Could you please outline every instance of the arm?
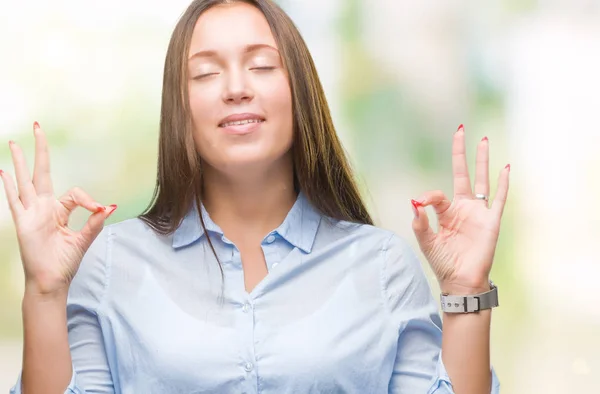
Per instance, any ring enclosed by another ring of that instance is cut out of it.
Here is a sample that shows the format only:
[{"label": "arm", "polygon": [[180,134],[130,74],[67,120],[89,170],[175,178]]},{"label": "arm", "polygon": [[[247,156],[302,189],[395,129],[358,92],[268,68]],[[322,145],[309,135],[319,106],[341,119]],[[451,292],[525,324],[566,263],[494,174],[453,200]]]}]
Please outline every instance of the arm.
[{"label": "arm", "polygon": [[[490,189],[489,180],[489,140],[484,137],[477,146],[475,178],[472,188],[466,159],[464,127],[461,125],[453,137],[452,162],[454,178],[454,197],[451,202],[441,191],[429,191],[417,200],[412,200],[414,215],[412,226],[422,251],[436,275],[442,292],[454,295],[469,295],[489,291],[489,276],[492,266],[500,230],[500,224],[508,193],[510,165],[506,166],[500,173],[496,195],[491,206],[488,202]],[[461,394],[476,394],[489,392],[493,378],[490,374],[490,332],[491,310],[484,310],[479,312],[452,316],[445,312],[442,351],[442,357],[455,390]],[[430,226],[425,208],[431,206],[438,218],[437,234]]]},{"label": "arm", "polygon": [[[22,375],[12,392],[18,392],[23,387],[27,394],[44,393],[61,393],[68,386],[72,392],[73,379],[72,356],[75,361],[75,350],[70,351],[69,344],[74,342],[71,336],[71,319],[68,304],[72,288],[71,284],[76,273],[90,290],[81,297],[75,297],[74,305],[80,304],[85,316],[94,316],[92,320],[73,324],[73,334],[75,338],[90,324],[96,330],[85,334],[92,347],[83,350],[89,351],[86,357],[93,361],[98,361],[92,342],[100,335],[94,336],[100,332],[95,315],[99,295],[103,294],[104,286],[98,287],[98,283],[104,283],[105,275],[93,276],[104,269],[104,254],[97,252],[104,249],[102,242],[96,242],[96,248],[89,248],[102,230],[105,219],[115,210],[116,206],[104,207],[79,188],[71,189],[59,199],[55,198],[50,172],[50,164],[47,139],[36,121],[33,128],[35,140],[35,164],[33,174],[30,174],[22,149],[11,140],[9,144],[16,175],[16,184],[8,174],[0,169],[0,174],[15,226],[25,275],[26,291],[23,302],[24,344]],[[70,214],[78,207],[82,207],[93,213],[78,233],[68,227]],[[87,262],[81,267],[84,272],[79,274],[78,269],[87,252],[93,249]],[[76,312],[71,314],[75,322],[80,313]]]},{"label": "arm", "polygon": [[[431,394],[436,387],[449,388],[449,383],[443,382],[438,369],[442,335],[442,323],[428,283],[420,263],[406,242],[396,235],[391,235],[383,249],[383,259],[382,278],[384,302],[389,312],[391,322],[398,335],[396,355],[388,390],[390,394]],[[439,393],[452,393],[451,388]]]},{"label": "arm", "polygon": [[23,302],[24,344],[23,370],[21,377],[10,394],[61,393],[97,393],[114,394],[114,388],[103,336],[98,316],[98,310],[103,301],[106,280],[107,244],[110,240],[110,228],[106,228],[97,238],[85,255],[80,267],[71,284],[67,296],[60,299],[35,298],[26,292]]},{"label": "arm", "polygon": [[72,364],[68,340],[66,309],[66,294],[62,293],[48,296],[38,294],[27,289],[22,303],[24,338],[22,382],[24,392],[31,393],[63,393],[71,380]]},{"label": "arm", "polygon": [[[499,383],[493,371],[490,375],[489,346],[489,319],[486,337],[484,332],[477,338],[467,331],[474,329],[465,325],[453,325],[445,315],[443,332],[437,304],[432,295],[431,290],[420,262],[408,244],[393,234],[384,248],[384,254],[382,275],[383,281],[383,293],[390,315],[391,322],[398,331],[398,342],[393,370],[388,389],[390,394],[417,394],[488,393],[498,394],[499,390]],[[493,380],[483,389],[472,386],[460,386],[462,377],[468,385],[473,379],[477,380],[482,375]],[[468,358],[477,350],[484,350],[488,356],[485,360]],[[471,345],[480,339],[488,347],[476,348]],[[469,317],[469,314],[449,317]],[[451,347],[445,346],[449,339]],[[446,366],[446,359],[452,364]],[[460,376],[455,373],[458,368]]]},{"label": "arm", "polygon": [[[490,330],[492,309],[487,309],[476,313],[458,314],[444,313],[444,324],[442,346],[442,358],[447,371],[453,382],[453,386],[458,393],[486,393],[490,392],[492,377],[490,371]],[[487,288],[475,289],[453,288],[443,289],[444,293],[467,295],[481,293],[489,290],[489,284]]]}]

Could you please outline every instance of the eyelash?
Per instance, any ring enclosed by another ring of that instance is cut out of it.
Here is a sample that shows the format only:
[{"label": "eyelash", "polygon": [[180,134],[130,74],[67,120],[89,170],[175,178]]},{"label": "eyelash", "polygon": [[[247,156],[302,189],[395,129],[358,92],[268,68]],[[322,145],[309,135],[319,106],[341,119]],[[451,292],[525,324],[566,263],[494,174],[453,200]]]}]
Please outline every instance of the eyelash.
[{"label": "eyelash", "polygon": [[[266,66],[262,67],[254,67],[249,70],[251,70],[268,71],[273,70],[277,67],[271,66]],[[205,74],[194,77],[195,80],[202,79],[213,75],[217,75],[219,73],[207,73],[209,74]]]},{"label": "eyelash", "polygon": [[212,75],[216,75],[218,73],[211,73],[207,74],[199,75],[193,78],[194,80],[198,80],[208,77]]}]

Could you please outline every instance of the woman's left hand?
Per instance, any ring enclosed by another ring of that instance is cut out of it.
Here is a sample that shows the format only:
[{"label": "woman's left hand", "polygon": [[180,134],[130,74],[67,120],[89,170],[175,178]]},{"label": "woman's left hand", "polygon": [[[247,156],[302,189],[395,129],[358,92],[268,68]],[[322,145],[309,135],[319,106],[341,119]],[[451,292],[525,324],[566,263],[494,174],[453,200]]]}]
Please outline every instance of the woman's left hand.
[{"label": "woman's left hand", "polygon": [[[481,293],[489,290],[489,278],[499,234],[501,219],[508,192],[510,165],[506,166],[500,173],[497,192],[492,204],[488,208],[488,201],[476,198],[475,194],[489,196],[489,143],[487,138],[482,139],[477,148],[474,190],[472,190],[465,153],[465,134],[462,124],[454,135],[452,153],[452,161],[454,181],[454,197],[452,202],[440,191],[429,191],[417,200],[412,200],[415,216],[413,223],[413,228],[422,251],[429,262],[439,282],[442,292],[457,295],[463,295]],[[439,227],[437,234],[430,226],[425,206],[432,206],[437,215]]]}]

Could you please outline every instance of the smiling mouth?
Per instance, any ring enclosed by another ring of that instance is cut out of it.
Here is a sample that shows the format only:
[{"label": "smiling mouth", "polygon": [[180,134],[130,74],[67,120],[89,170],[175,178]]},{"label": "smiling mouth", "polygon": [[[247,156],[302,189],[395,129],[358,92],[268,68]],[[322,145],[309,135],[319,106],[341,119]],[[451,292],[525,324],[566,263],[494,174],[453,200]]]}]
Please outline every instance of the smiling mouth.
[{"label": "smiling mouth", "polygon": [[235,121],[223,123],[218,126],[223,128],[227,127],[239,125],[243,125],[255,123],[262,123],[266,121],[263,119],[246,119],[248,120]]}]

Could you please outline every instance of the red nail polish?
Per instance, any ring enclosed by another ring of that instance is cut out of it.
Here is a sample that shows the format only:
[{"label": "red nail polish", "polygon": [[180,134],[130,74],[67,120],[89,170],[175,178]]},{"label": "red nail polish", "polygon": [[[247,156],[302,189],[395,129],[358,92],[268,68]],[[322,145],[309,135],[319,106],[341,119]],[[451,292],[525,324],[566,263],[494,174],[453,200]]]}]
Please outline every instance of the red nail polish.
[{"label": "red nail polish", "polygon": [[419,216],[418,207],[423,205],[421,203],[413,199],[411,199],[411,203],[413,208],[413,210],[415,217],[417,217]]},{"label": "red nail polish", "polygon": [[511,166],[512,165],[508,164],[504,167],[510,171],[511,170]]},{"label": "red nail polish", "polygon": [[488,137],[486,136],[482,138],[482,141],[486,141],[487,142],[488,141]]},{"label": "red nail polish", "polygon": [[0,169],[0,176],[2,176],[4,172],[4,171]]},{"label": "red nail polish", "polygon": [[39,128],[40,126],[38,122],[36,120],[33,125],[34,130]]},{"label": "red nail polish", "polygon": [[109,205],[108,213],[109,217],[117,208],[117,205],[115,204],[111,204],[112,205]]},{"label": "red nail polish", "polygon": [[9,141],[9,145],[13,145],[14,143],[14,141],[10,140]]},{"label": "red nail polish", "polygon": [[420,202],[420,201],[412,199],[411,198],[411,203],[416,207],[420,207],[424,205]]},{"label": "red nail polish", "polygon": [[462,124],[460,124],[457,130],[457,132],[462,131],[464,131],[464,125]]}]

